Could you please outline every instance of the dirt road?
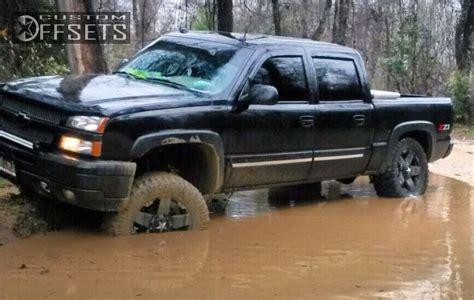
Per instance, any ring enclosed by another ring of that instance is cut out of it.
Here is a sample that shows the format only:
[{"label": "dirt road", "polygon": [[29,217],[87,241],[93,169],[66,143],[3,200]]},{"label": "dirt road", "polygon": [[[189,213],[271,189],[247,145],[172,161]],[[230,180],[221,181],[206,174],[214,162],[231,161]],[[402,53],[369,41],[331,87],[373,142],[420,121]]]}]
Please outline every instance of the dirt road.
[{"label": "dirt road", "polygon": [[466,141],[456,141],[455,146],[451,155],[444,159],[436,162],[430,165],[430,170],[435,173],[458,179],[465,182],[471,184],[469,185],[474,186],[474,140],[468,140]]},{"label": "dirt road", "polygon": [[[474,190],[466,183],[439,175],[431,174],[429,189],[424,196],[402,199],[377,198],[366,178],[358,179],[354,184],[340,187],[341,196],[316,199],[312,196],[282,198],[265,190],[234,194],[223,213],[213,213],[210,229],[206,232],[190,232],[120,238],[108,238],[91,229],[81,229],[38,235],[0,247],[0,299],[26,299],[103,298],[115,299],[124,298],[215,298],[219,299],[264,298],[392,298],[423,299],[456,298],[473,299],[474,292]],[[454,167],[445,160],[430,167],[448,173],[448,166]],[[334,194],[339,187],[333,184],[325,184],[324,194]],[[451,175],[468,181],[472,179],[472,168],[462,176]],[[472,158],[463,162],[457,160],[455,151],[452,162],[458,165],[472,163]],[[456,174],[464,174],[459,168]]]}]

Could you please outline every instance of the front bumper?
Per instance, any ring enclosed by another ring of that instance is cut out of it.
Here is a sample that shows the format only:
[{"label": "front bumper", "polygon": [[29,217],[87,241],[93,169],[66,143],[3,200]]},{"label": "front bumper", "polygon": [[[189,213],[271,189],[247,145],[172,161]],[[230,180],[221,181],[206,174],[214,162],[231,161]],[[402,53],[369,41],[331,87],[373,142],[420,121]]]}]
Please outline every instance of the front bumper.
[{"label": "front bumper", "polygon": [[11,180],[23,188],[44,196],[78,206],[97,211],[117,211],[123,202],[128,200],[136,169],[136,164],[131,162],[90,160],[79,158],[71,157],[59,152],[51,152],[45,153],[28,151],[21,147],[16,146],[4,141],[0,141],[0,155],[15,162],[16,178],[6,173],[0,173],[0,175]]}]

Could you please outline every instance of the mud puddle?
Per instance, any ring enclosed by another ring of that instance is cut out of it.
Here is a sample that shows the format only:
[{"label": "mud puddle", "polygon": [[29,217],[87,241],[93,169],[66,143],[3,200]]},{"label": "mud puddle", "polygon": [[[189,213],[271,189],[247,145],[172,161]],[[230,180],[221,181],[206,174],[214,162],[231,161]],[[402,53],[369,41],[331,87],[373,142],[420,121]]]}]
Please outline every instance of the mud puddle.
[{"label": "mud puddle", "polygon": [[37,236],[0,247],[0,299],[33,298],[145,298],[157,297],[170,298],[311,298],[429,298],[474,298],[474,193],[469,185],[445,177],[432,175],[428,191],[424,197],[401,199],[377,198],[367,180],[363,178],[348,186],[341,186],[341,197],[333,197],[338,188],[330,185],[324,189],[333,200],[299,196],[279,197],[265,190],[235,194],[221,213],[213,213],[210,229],[206,232],[191,232],[117,238],[110,238],[89,230],[76,230]]}]

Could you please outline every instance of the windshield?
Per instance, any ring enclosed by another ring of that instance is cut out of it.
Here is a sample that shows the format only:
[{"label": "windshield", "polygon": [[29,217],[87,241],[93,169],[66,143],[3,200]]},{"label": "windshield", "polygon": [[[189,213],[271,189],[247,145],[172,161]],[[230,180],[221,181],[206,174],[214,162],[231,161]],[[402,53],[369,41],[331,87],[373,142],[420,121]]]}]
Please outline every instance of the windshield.
[{"label": "windshield", "polygon": [[182,88],[212,94],[217,94],[228,88],[238,74],[240,68],[247,58],[247,55],[235,55],[239,51],[247,53],[246,49],[230,45],[197,40],[188,41],[181,43],[162,40],[140,53],[129,63],[117,72],[123,72],[140,79],[161,82],[175,85]]}]

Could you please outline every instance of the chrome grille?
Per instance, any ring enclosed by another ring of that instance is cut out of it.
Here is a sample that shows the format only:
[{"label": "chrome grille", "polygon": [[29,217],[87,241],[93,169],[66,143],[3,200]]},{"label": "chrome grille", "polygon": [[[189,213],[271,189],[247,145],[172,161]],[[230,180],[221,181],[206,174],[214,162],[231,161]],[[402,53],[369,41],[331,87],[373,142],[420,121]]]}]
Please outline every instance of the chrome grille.
[{"label": "chrome grille", "polygon": [[49,144],[53,142],[54,136],[51,132],[46,131],[43,129],[39,129],[35,124],[31,124],[28,126],[20,126],[10,119],[4,118],[2,121],[2,129],[7,132],[16,135],[20,137],[25,138],[30,141],[45,143]]},{"label": "chrome grille", "polygon": [[[28,145],[37,143],[43,145],[52,145],[58,132],[58,128],[63,118],[62,114],[52,109],[39,106],[35,101],[26,99],[17,99],[12,97],[4,96],[2,98],[0,113],[0,131],[5,133],[0,137],[20,144],[29,148],[26,143],[19,143],[20,140],[28,141]],[[24,115],[29,119],[19,119],[20,115]]]},{"label": "chrome grille", "polygon": [[50,123],[59,125],[63,117],[61,114],[52,110],[36,106],[31,104],[24,101],[18,100],[8,97],[3,97],[3,101],[2,108],[9,111],[14,113],[19,112],[27,114],[30,117],[42,121]]}]

